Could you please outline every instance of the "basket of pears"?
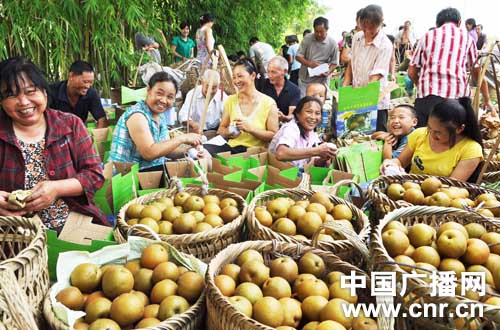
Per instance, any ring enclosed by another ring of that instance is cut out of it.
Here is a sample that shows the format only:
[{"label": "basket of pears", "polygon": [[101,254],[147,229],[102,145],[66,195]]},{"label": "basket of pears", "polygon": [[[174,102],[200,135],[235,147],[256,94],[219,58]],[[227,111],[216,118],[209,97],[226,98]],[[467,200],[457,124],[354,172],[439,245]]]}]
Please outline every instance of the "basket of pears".
[{"label": "basket of pears", "polygon": [[43,299],[49,287],[49,279],[47,261],[47,252],[45,228],[39,218],[29,218],[14,216],[0,216],[0,223],[0,327],[4,329],[28,329],[32,328],[42,321],[41,313]]},{"label": "basket of pears", "polygon": [[149,238],[153,238],[150,232],[141,228],[132,226],[136,224],[141,224],[150,228],[153,232],[158,233],[161,240],[167,242],[179,250],[191,254],[204,261],[208,261],[218,252],[230,244],[239,242],[247,205],[242,197],[234,193],[218,189],[205,189],[201,187],[194,187],[181,190],[177,189],[172,189],[156,192],[134,199],[122,207],[117,218],[118,233],[114,232],[119,241],[125,241],[129,231],[131,235]]},{"label": "basket of pears", "polygon": [[[239,329],[244,330],[295,330],[328,329],[337,330],[386,329],[387,320],[381,318],[377,320],[361,315],[357,317],[348,316],[342,309],[347,305],[374,302],[370,295],[370,279],[364,272],[347,261],[343,261],[330,252],[306,245],[274,241],[249,241],[231,245],[219,253],[210,263],[206,274],[207,288],[206,292],[208,323],[207,330]],[[345,275],[354,275],[366,280],[366,287],[353,290],[342,285]]]},{"label": "basket of pears", "polygon": [[495,190],[464,182],[448,177],[440,177],[424,175],[410,175],[380,176],[371,183],[368,188],[368,194],[374,205],[375,209],[381,218],[392,210],[403,207],[417,205],[452,207],[461,209],[470,208],[477,208],[483,215],[491,217],[500,217],[500,193]]},{"label": "basket of pears", "polygon": [[[372,241],[373,270],[395,272],[397,282],[406,285],[406,292],[398,291],[399,299],[407,309],[412,304],[432,303],[445,305],[447,318],[422,318],[411,320],[408,329],[448,329],[452,328],[463,329],[486,329],[500,321],[500,222],[496,219],[488,218],[477,212],[454,208],[414,206],[394,210],[385,216],[374,230]],[[466,304],[470,306],[481,305],[483,316],[456,313],[451,317],[460,304]],[[451,292],[436,291],[436,284],[446,279],[440,278],[441,274],[448,275]],[[482,277],[484,281],[473,288],[469,286],[469,274]]]},{"label": "basket of pears", "polygon": [[146,328],[153,330],[198,330],[204,322],[206,310],[205,303],[205,286],[204,277],[207,265],[191,256],[180,253],[167,243],[131,236],[128,243],[107,247],[93,253],[76,251],[68,252],[60,255],[57,268],[58,282],[51,288],[44,301],[44,315],[51,328],[57,330],[78,329],[101,330],[140,329]]},{"label": "basket of pears", "polygon": [[[264,192],[256,196],[249,205],[247,218],[249,238],[253,240],[275,240],[293,243],[311,245],[313,236],[323,223],[333,221],[342,225],[354,233],[364,242],[368,239],[370,230],[367,216],[356,206],[349,202],[327,193],[300,189],[278,189]],[[352,247],[351,241],[342,234],[326,229],[322,229],[318,238],[318,247],[337,253],[349,251]]]}]

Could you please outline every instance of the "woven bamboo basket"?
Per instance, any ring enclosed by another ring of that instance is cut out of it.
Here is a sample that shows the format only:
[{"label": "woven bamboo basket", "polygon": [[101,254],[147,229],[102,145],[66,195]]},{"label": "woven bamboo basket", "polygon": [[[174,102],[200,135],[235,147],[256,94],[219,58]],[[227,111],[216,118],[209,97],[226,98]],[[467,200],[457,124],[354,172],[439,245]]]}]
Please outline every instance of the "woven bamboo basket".
[{"label": "woven bamboo basket", "polygon": [[[194,256],[205,262],[207,262],[220,251],[230,244],[239,242],[246,212],[246,203],[240,195],[218,189],[209,189],[207,193],[217,195],[220,199],[229,197],[234,199],[238,202],[239,217],[221,227],[212,229],[208,231],[200,233],[176,235],[159,235],[162,241],[169,243],[180,251]],[[119,230],[115,232],[115,237],[120,242],[126,242],[127,233],[131,227],[126,222],[125,212],[129,205],[136,203],[146,203],[152,200],[163,197],[173,197],[178,190],[170,189],[149,194],[135,199],[124,205],[119,212],[117,219],[117,227]],[[151,234],[141,229],[133,227],[130,231],[131,235],[154,239]],[[183,190],[193,195],[201,195],[202,187],[193,187]]]},{"label": "woven bamboo basket", "polygon": [[[402,183],[408,181],[415,182],[419,184],[427,178],[432,176],[424,175],[418,175],[409,174],[405,175],[381,176],[373,181],[368,188],[368,194],[375,207],[377,214],[377,218],[381,218],[389,212],[402,207],[412,206],[414,205],[402,200],[396,201],[393,200],[388,197],[385,192],[388,186],[393,183]],[[473,184],[456,180],[448,177],[437,177],[442,183],[444,187],[455,187],[467,189],[472,197],[473,198],[483,193],[491,193],[500,198],[500,193],[495,190],[486,188]]]},{"label": "woven bamboo basket", "polygon": [[[206,310],[205,303],[205,294],[202,294],[195,304],[188,310],[184,313],[168,319],[155,326],[146,327],[145,329],[156,330],[200,330],[204,326]],[[44,300],[44,315],[52,330],[70,330],[68,326],[58,318],[56,316],[52,310],[50,299],[48,293]]]},{"label": "woven bamboo basket", "polygon": [[[198,81],[202,73],[202,65],[198,62],[192,62],[195,60],[189,60],[183,63],[176,63],[171,65],[172,68],[178,68],[186,73],[186,78],[179,87],[184,96],[199,83]],[[236,90],[233,84],[231,84],[231,79],[230,75],[220,62],[220,66],[221,82],[223,83],[224,91],[227,95],[231,95],[236,93]],[[194,63],[190,65],[189,63]]]},{"label": "woven bamboo basket", "polygon": [[[159,324],[154,326],[150,326],[143,329],[156,330],[200,330],[203,326],[205,322],[206,311],[205,300],[205,293],[203,292],[196,302],[185,312],[163,321]],[[71,330],[68,325],[58,318],[53,311],[49,294],[48,292],[43,301],[43,313],[49,325],[52,330]]]},{"label": "woven bamboo basket", "polygon": [[[7,273],[11,272],[18,283],[3,283],[2,287],[19,287],[20,291],[24,292],[27,305],[21,306],[26,312],[30,312],[34,318],[41,325],[42,320],[41,313],[43,299],[49,287],[49,279],[47,261],[47,252],[45,230],[41,221],[36,218],[29,218],[8,216],[0,217],[0,242],[2,247],[0,250],[0,271]],[[4,312],[0,319],[0,323],[16,325],[10,321],[19,317],[15,315],[9,316],[8,311],[15,306],[15,301],[3,301],[0,296],[0,311]],[[21,300],[25,297],[17,297]]]},{"label": "woven bamboo basket", "polygon": [[[224,265],[234,262],[241,253],[249,249],[254,249],[262,253],[265,263],[268,265],[270,261],[281,256],[289,256],[296,260],[306,253],[311,252],[319,256],[324,260],[326,267],[326,272],[335,270],[350,274],[352,270],[358,275],[366,278],[367,288],[369,288],[370,282],[369,276],[364,272],[347,261],[342,261],[335,255],[331,253],[314,247],[273,240],[274,241],[251,241],[230,245],[214,257],[210,263],[208,268],[206,277],[207,287],[206,292],[208,317],[207,324],[207,330],[272,330],[272,328],[256,321],[237,311],[215,285],[214,279],[220,272]],[[359,302],[373,302],[374,299],[370,297],[370,289],[358,290]],[[393,329],[393,324],[392,320],[380,317],[377,321],[378,323],[378,329]]]},{"label": "woven bamboo basket", "polygon": [[[387,252],[383,244],[382,237],[383,228],[390,222],[396,220],[407,226],[419,223],[427,224],[435,228],[444,223],[453,221],[464,225],[470,223],[480,223],[489,231],[500,232],[500,222],[495,219],[485,217],[475,212],[466,211],[454,208],[419,206],[413,206],[394,210],[385,216],[374,230],[372,238],[372,244],[373,270],[379,270],[395,272],[397,280],[401,284],[403,274],[408,274]],[[405,280],[408,288],[405,297],[399,297],[400,301],[407,309],[410,304],[419,303],[448,304],[447,311],[452,311],[460,304],[483,304],[483,315],[484,325],[493,320],[500,323],[500,307],[480,303],[461,296],[445,297],[439,296],[430,298],[431,286],[419,278],[410,277]],[[399,329],[408,329],[424,330],[431,329],[442,330],[455,328],[453,319],[445,317],[436,318],[400,319]]]},{"label": "woven bamboo basket", "polygon": [[[311,245],[312,240],[297,240],[296,238],[276,232],[270,228],[263,225],[259,222],[255,215],[255,207],[264,205],[269,201],[279,197],[288,197],[296,201],[300,200],[307,199],[315,193],[314,191],[299,189],[279,189],[264,192],[256,196],[249,205],[247,216],[248,232],[250,240],[276,240],[289,243]],[[347,205],[353,214],[353,219],[352,223],[355,231],[362,241],[366,241],[370,234],[369,220],[363,212],[351,203],[334,196],[330,194],[330,200],[334,205],[341,204]],[[337,240],[333,242],[319,241],[318,248],[330,251],[334,253],[349,253],[353,251],[352,243],[348,240]]]}]

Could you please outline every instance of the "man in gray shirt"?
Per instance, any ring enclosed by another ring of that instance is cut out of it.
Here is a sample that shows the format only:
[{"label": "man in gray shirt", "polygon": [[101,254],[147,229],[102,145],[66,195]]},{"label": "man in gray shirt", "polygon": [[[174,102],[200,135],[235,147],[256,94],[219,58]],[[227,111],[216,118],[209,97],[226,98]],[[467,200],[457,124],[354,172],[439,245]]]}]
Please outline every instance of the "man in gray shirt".
[{"label": "man in gray shirt", "polygon": [[[299,87],[301,91],[301,97],[305,96],[307,84],[316,83],[328,84],[328,78],[338,64],[338,59],[339,55],[337,43],[334,39],[328,36],[329,21],[323,17],[318,17],[313,21],[314,32],[305,36],[297,52],[296,58],[302,65],[299,72]],[[315,68],[324,63],[328,64],[328,71],[316,76],[309,76],[308,69],[311,68]]]}]

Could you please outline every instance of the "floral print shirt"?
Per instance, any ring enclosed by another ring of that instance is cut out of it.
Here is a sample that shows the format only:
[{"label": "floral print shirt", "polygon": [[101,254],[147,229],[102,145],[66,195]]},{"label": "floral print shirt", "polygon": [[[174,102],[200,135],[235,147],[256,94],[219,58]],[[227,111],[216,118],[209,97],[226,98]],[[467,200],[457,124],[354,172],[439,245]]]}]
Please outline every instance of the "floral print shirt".
[{"label": "floral print shirt", "polygon": [[[46,160],[43,152],[45,148],[45,139],[43,139],[38,142],[32,143],[28,143],[18,140],[25,162],[25,189],[28,190],[33,188],[38,183],[42,181],[49,180],[46,169]],[[50,206],[38,212],[38,215],[49,229],[56,229],[63,226],[69,214],[69,206],[61,199],[56,199]]]}]

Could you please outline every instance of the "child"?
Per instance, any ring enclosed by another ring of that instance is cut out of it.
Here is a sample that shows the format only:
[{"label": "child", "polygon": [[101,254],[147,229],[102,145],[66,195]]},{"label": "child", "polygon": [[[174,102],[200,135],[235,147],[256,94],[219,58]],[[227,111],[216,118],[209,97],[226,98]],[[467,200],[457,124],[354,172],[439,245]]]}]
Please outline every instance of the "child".
[{"label": "child", "polygon": [[408,140],[408,134],[412,132],[417,123],[417,119],[415,110],[413,106],[405,104],[399,105],[389,112],[388,124],[387,128],[389,132],[378,131],[372,134],[372,138],[380,140],[384,140],[383,155],[383,160],[388,159],[397,158],[406,145]]}]

